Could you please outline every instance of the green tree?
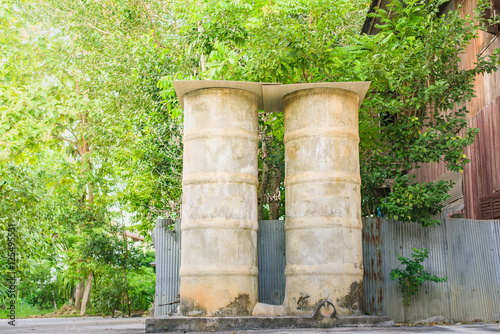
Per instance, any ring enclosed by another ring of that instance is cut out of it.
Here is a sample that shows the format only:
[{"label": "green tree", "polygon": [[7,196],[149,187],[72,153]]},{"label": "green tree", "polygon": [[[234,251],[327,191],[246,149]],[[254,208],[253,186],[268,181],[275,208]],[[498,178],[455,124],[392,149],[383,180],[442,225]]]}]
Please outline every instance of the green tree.
[{"label": "green tree", "polygon": [[[62,237],[56,244],[68,253],[81,254],[74,249],[84,235],[95,228],[109,224],[113,209],[123,207],[126,203],[123,199],[113,202],[111,191],[116,196],[134,170],[130,165],[142,154],[140,143],[149,135],[146,111],[160,103],[150,97],[153,93],[144,91],[144,74],[140,67],[147,68],[148,60],[150,22],[138,19],[134,22],[134,12],[138,7],[132,2],[125,4],[108,3],[114,8],[97,5],[93,8],[60,2],[31,3],[19,1],[3,2],[0,12],[1,48],[0,110],[3,114],[0,123],[0,160],[2,205],[8,215],[2,222],[2,234],[9,222],[17,222],[20,260],[28,258],[32,252],[34,260],[48,256],[42,247],[54,247],[54,234]],[[82,266],[83,259],[74,258],[66,262],[76,270],[67,269],[67,283],[83,283],[83,277],[77,277],[92,268]],[[117,34],[111,36],[91,23],[99,24],[101,18]],[[156,188],[152,177],[148,178],[149,169],[131,182],[144,181]],[[32,262],[19,263],[19,272],[27,271]],[[121,26],[115,26],[114,12],[120,14]],[[87,279],[86,300],[90,291],[91,279]],[[145,88],[154,91],[155,81]],[[142,191],[141,186],[135,185],[137,193]],[[141,5],[143,15],[148,9]],[[68,14],[73,15],[74,20],[68,20]],[[38,240],[37,247],[29,247]],[[131,43],[131,34],[137,43]],[[141,61],[137,67],[137,59],[141,56]],[[68,287],[68,293],[72,294],[73,289]],[[112,51],[108,45],[117,46]],[[39,240],[47,240],[49,246]],[[43,235],[50,230],[49,237]],[[23,233],[30,230],[34,233]]]},{"label": "green tree", "polygon": [[[232,80],[289,83],[335,81],[338,74],[330,71],[330,59],[335,48],[347,44],[349,39],[358,34],[368,5],[368,1],[256,1],[206,1],[201,4],[195,1],[188,1],[172,9],[173,32],[177,35],[176,47],[170,57],[178,65],[176,74],[164,76],[159,83],[164,101],[176,108],[179,103],[172,97],[171,81],[195,79]],[[284,172],[283,115],[279,114],[262,113],[260,125],[259,164],[259,189],[258,197],[259,219],[278,219],[284,215],[284,199],[283,184]]]},{"label": "green tree", "polygon": [[[67,153],[73,169],[60,169],[69,173],[61,179],[75,178],[74,186],[79,189],[72,189],[72,204],[60,203],[77,211],[81,220],[59,221],[67,225],[62,230],[74,229],[80,232],[109,222],[111,204],[110,191],[116,192],[118,162],[126,164],[123,157],[132,158],[126,144],[134,141],[133,126],[130,116],[136,111],[149,106],[150,99],[143,103],[141,85],[137,91],[136,78],[128,72],[137,59],[129,57],[130,50],[136,46],[129,43],[127,33],[136,33],[133,13],[119,4],[114,4],[123,19],[122,27],[128,27],[126,32],[115,28],[120,35],[109,39],[115,46],[117,41],[121,41],[114,51],[119,50],[123,58],[116,62],[104,39],[88,30],[88,25],[95,21],[87,20],[84,27],[66,21],[68,12],[81,19],[86,10],[80,6],[66,7],[64,3],[54,2],[55,8],[49,3],[30,3],[16,2],[16,6],[10,4],[3,13],[12,13],[2,19],[5,42],[2,46],[2,65],[3,77],[1,95],[3,112],[1,138],[2,164],[14,161],[36,163],[34,152],[45,150],[57,150]],[[84,300],[88,300],[90,289],[91,273],[89,273]],[[106,20],[111,26],[109,12],[94,18]]]},{"label": "green tree", "polygon": [[[475,94],[473,84],[475,76],[496,71],[499,54],[498,50],[493,56],[479,57],[475,65],[469,70],[462,69],[460,56],[472,39],[476,37],[477,23],[471,18],[462,18],[458,12],[452,11],[444,15],[439,14],[439,8],[444,2],[440,0],[430,1],[409,0],[401,1],[394,0],[390,2],[386,10],[379,9],[373,16],[380,18],[382,23],[378,27],[381,31],[375,36],[362,36],[346,51],[354,53],[346,65],[352,69],[356,80],[372,80],[372,85],[363,107],[361,123],[374,125],[373,115],[378,115],[378,133],[362,126],[361,165],[365,214],[373,213],[379,205],[386,215],[405,222],[414,221],[426,226],[438,223],[430,217],[441,211],[442,203],[446,198],[451,184],[446,182],[416,184],[412,170],[418,169],[424,163],[444,162],[449,170],[462,171],[465,164],[469,161],[463,153],[464,148],[472,143],[477,130],[467,128],[467,111],[466,104]],[[382,186],[388,180],[392,181],[392,191],[382,202],[373,191]],[[376,145],[365,145],[373,140]]]}]

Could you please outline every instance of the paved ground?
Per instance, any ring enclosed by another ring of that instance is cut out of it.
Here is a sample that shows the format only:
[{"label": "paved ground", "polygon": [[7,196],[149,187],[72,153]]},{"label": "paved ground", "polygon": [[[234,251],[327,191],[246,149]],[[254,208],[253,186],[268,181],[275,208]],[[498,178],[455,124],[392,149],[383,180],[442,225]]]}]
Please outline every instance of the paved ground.
[{"label": "paved ground", "polygon": [[96,334],[106,333],[109,334],[118,333],[131,334],[144,333],[145,323],[145,318],[117,318],[87,317],[81,318],[77,316],[72,318],[44,318],[16,319],[15,326],[8,325],[7,319],[0,319],[0,333],[10,333],[14,334],[21,333],[49,333],[54,334],[73,333]]},{"label": "paved ground", "polygon": [[[15,327],[8,325],[6,319],[0,319],[0,333],[10,333],[14,334],[23,333],[50,333],[55,334],[72,333],[95,334],[105,334],[122,333],[126,334],[139,333],[144,333],[144,326],[145,318],[120,318],[114,319],[98,317],[90,317],[86,318],[47,318],[25,319],[17,319]],[[480,323],[468,325],[455,325],[415,326],[387,327],[383,328],[371,327],[341,328],[336,328],[325,330],[321,329],[299,330],[240,331],[222,332],[217,332],[217,334],[285,334],[289,333],[296,334],[318,334],[341,333],[356,333],[367,332],[371,334],[386,333],[472,333],[500,333],[500,324],[496,323]]]}]

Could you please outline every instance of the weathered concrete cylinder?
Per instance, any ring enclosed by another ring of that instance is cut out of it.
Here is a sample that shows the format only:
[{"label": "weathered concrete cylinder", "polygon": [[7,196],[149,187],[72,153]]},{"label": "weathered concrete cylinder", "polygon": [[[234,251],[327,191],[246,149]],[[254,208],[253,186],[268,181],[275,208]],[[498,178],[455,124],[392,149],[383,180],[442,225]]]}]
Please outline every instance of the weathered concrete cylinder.
[{"label": "weathered concrete cylinder", "polygon": [[257,213],[258,160],[258,95],[247,91],[229,88],[208,88],[196,90],[184,95],[184,149],[183,172],[182,235],[180,299],[181,314],[187,316],[221,316],[250,315],[258,299],[257,274],[257,232],[258,228]]},{"label": "weathered concrete cylinder", "polygon": [[332,300],[340,315],[358,313],[361,307],[363,270],[362,265],[362,249],[359,156],[358,141],[358,106],[359,96],[351,91],[333,88],[313,88],[294,92],[285,96],[283,100],[285,108],[285,166],[286,234],[287,252],[285,306],[289,315],[301,315],[310,314],[319,301],[326,298]]}]

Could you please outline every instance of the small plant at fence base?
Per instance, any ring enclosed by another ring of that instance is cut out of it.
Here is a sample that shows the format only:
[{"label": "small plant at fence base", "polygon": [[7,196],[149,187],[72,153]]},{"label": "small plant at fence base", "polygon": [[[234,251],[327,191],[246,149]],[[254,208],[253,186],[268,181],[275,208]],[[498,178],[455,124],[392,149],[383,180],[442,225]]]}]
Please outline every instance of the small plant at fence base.
[{"label": "small plant at fence base", "polygon": [[429,256],[429,249],[420,249],[412,248],[413,253],[411,255],[411,259],[402,256],[398,256],[398,260],[406,267],[403,269],[391,269],[390,276],[391,280],[398,279],[400,289],[403,295],[403,304],[407,306],[410,304],[410,298],[417,293],[421,285],[426,281],[430,281],[438,283],[441,282],[446,282],[447,277],[441,278],[425,272],[422,262]]}]

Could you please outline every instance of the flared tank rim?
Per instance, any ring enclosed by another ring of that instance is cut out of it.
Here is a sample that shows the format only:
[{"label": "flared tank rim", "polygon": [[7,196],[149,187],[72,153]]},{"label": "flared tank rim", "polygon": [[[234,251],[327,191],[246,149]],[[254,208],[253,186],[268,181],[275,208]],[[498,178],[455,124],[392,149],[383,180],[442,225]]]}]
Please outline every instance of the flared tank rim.
[{"label": "flared tank rim", "polygon": [[219,88],[227,88],[243,90],[254,93],[258,96],[258,109],[268,112],[284,112],[283,98],[291,93],[302,90],[321,88],[336,88],[354,92],[358,95],[358,108],[360,107],[365,97],[371,83],[370,81],[358,82],[329,82],[307,83],[288,84],[257,82],[234,81],[218,80],[185,80],[181,81],[172,81],[173,85],[179,100],[181,109],[184,109],[184,96],[188,93],[202,89]]},{"label": "flared tank rim", "polygon": [[295,98],[306,95],[322,94],[327,93],[338,95],[345,95],[350,96],[359,100],[359,94],[353,91],[341,88],[329,87],[312,87],[291,92],[283,96],[283,103],[285,107],[289,100]]},{"label": "flared tank rim", "polygon": [[263,110],[264,108],[262,90],[262,85],[281,85],[278,83],[266,83],[256,82],[238,81],[216,80],[181,80],[172,82],[175,90],[178,97],[181,109],[184,109],[184,96],[190,93],[201,89],[220,88],[238,89],[250,92],[256,94],[258,97],[258,109]]},{"label": "flared tank rim", "polygon": [[[208,94],[212,94],[218,92],[223,92],[227,94],[231,94],[235,92],[237,90],[238,94],[245,95],[246,95],[251,98],[255,98],[259,99],[260,97],[259,95],[254,92],[244,89],[240,88],[220,87],[207,87],[205,88],[201,88],[187,92],[183,95],[183,100],[187,98],[199,95]],[[184,101],[184,105],[186,104],[185,101]]]}]

